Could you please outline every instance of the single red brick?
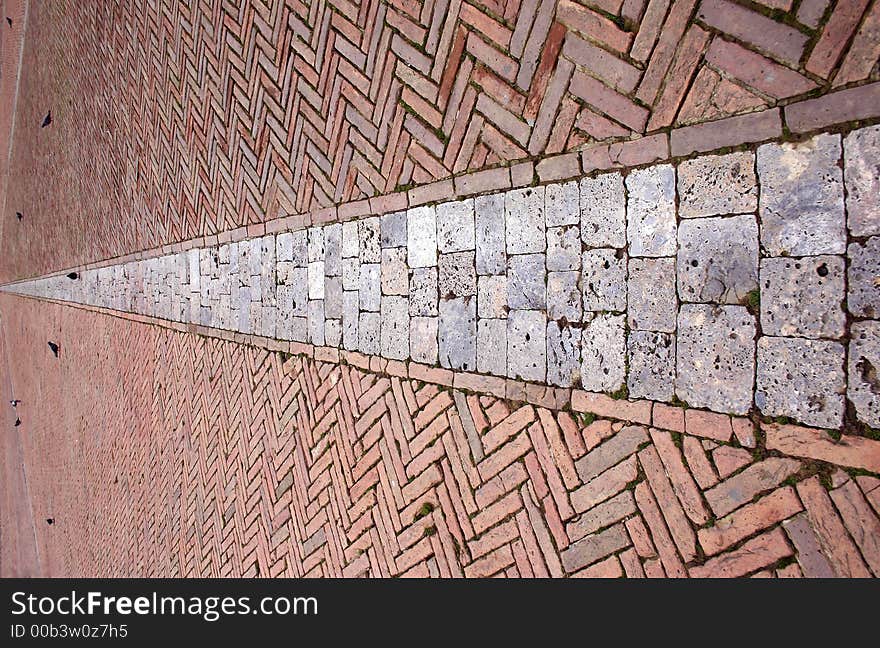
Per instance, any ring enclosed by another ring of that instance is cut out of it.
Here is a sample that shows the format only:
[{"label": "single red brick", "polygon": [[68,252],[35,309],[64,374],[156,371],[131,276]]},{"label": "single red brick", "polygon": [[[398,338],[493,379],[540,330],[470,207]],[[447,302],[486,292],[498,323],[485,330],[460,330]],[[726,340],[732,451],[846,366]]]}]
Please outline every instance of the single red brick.
[{"label": "single red brick", "polygon": [[792,550],[786,541],[781,529],[777,528],[771,531],[751,539],[738,549],[709,560],[704,565],[690,569],[690,576],[697,578],[704,578],[735,577],[742,576],[772,564],[792,554]]},{"label": "single red brick", "polygon": [[720,446],[713,451],[712,456],[720,477],[724,479],[744,466],[748,465],[753,459],[752,455],[746,450],[729,446]]},{"label": "single red brick", "polygon": [[689,409],[685,411],[685,422],[687,434],[698,436],[728,443],[733,433],[730,416],[701,410]]},{"label": "single red brick", "polygon": [[767,449],[777,450],[785,454],[814,459],[840,465],[860,468],[874,472],[880,472],[880,442],[868,438],[851,435],[842,435],[838,441],[822,430],[793,425],[762,424],[762,429],[766,437]]},{"label": "single red brick", "polygon": [[806,70],[824,78],[828,77],[857,26],[869,0],[850,0],[846,2],[837,4],[823,30],[820,38],[814,47],[805,66]]},{"label": "single red brick", "polygon": [[[779,108],[754,113],[740,115],[705,123],[675,129],[669,134],[672,156],[682,156],[697,152],[708,152],[717,149],[749,143],[753,143],[776,138],[782,136],[782,129]],[[788,111],[786,117],[788,121]]]},{"label": "single red brick", "polygon": [[655,403],[653,407],[653,415],[652,424],[654,427],[673,431],[683,433],[685,429],[684,408],[671,406],[661,403]]},{"label": "single red brick", "polygon": [[735,43],[716,38],[712,43],[706,55],[706,61],[722,71],[742,81],[747,85],[775,98],[780,99],[808,92],[816,87],[815,83],[796,72],[754,52],[750,51]]},{"label": "single red brick", "polygon": [[794,133],[802,133],[845,122],[872,118],[880,115],[880,83],[874,83],[835,92],[813,99],[809,99],[785,107],[785,118],[788,126]]},{"label": "single red brick", "polygon": [[831,491],[830,495],[836,506],[848,531],[860,550],[862,555],[875,576],[880,575],[880,519],[871,511],[870,507],[855,483],[850,480],[842,486]]},{"label": "single red brick", "polygon": [[876,61],[880,58],[880,4],[874,3],[863,21],[841,66],[834,78],[833,86],[836,87],[868,78]]}]

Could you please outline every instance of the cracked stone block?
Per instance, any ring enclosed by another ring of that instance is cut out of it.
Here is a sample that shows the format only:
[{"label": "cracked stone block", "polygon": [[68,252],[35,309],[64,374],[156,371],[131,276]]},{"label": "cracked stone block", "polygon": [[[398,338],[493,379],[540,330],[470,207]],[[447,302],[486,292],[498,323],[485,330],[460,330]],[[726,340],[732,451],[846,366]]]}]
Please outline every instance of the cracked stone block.
[{"label": "cracked stone block", "polygon": [[842,172],[840,167],[841,147],[839,135],[822,134],[802,143],[765,144],[758,148],[757,164],[761,187],[760,203],[761,229],[761,243],[770,256],[800,256],[844,253],[846,242]]},{"label": "cracked stone block", "polygon": [[848,249],[849,258],[847,307],[852,314],[857,316],[875,318],[880,317],[880,236],[867,239],[864,243],[851,243]]},{"label": "cracked stone block", "polygon": [[867,236],[880,234],[880,126],[876,125],[852,131],[844,138],[844,177],[847,193],[846,201],[849,230],[853,236]]},{"label": "cracked stone block", "polygon": [[342,228],[341,224],[336,223],[325,227],[325,272],[326,276],[339,276],[341,272],[341,262]]},{"label": "cracked stone block", "polygon": [[342,224],[342,257],[345,258],[359,257],[359,246],[358,221],[347,221]]},{"label": "cracked stone block", "polygon": [[755,404],[766,416],[786,416],[808,425],[832,428],[839,428],[843,420],[844,406],[844,346],[832,341],[764,336],[757,343],[758,354],[757,387],[755,394]]},{"label": "cracked stone block", "polygon": [[407,235],[408,265],[412,268],[437,266],[436,212],[434,208],[429,206],[423,206],[407,210]]},{"label": "cracked stone block", "polygon": [[439,307],[439,319],[438,342],[440,365],[446,368],[473,371],[476,366],[476,299],[472,297],[462,297],[441,301]]},{"label": "cracked stone block", "polygon": [[475,215],[473,198],[464,200],[442,203],[436,207],[437,225],[437,238],[438,248],[441,253],[461,252],[475,249]]},{"label": "cracked stone block", "polygon": [[608,248],[587,250],[583,253],[582,268],[583,306],[585,311],[625,311],[627,304],[627,257],[625,251]]},{"label": "cracked stone block", "polygon": [[350,350],[357,350],[359,347],[359,337],[358,326],[360,314],[359,309],[359,296],[357,291],[349,291],[347,290],[343,292],[343,314],[342,318],[343,332],[343,344],[345,349]]},{"label": "cracked stone block", "polygon": [[500,376],[507,375],[507,322],[503,319],[489,319],[479,318],[478,323],[477,346],[477,371]]},{"label": "cracked stone block", "polygon": [[380,244],[382,248],[388,248],[407,247],[407,216],[405,211],[400,211],[382,215],[380,218]]},{"label": "cracked stone block", "polygon": [[666,332],[674,332],[676,324],[677,302],[675,283],[675,258],[646,259],[630,258],[629,263],[629,276],[627,285],[628,325],[632,329]]},{"label": "cracked stone block", "polygon": [[852,325],[848,359],[848,379],[847,396],[853,404],[858,419],[873,428],[880,428],[880,375],[877,370],[880,366],[880,323],[874,321],[856,322]]},{"label": "cracked stone block", "polygon": [[409,294],[410,298],[410,316],[419,316],[436,317],[438,313],[438,276],[436,267],[418,268],[413,270],[410,280]]},{"label": "cracked stone block", "polygon": [[627,384],[630,397],[664,401],[670,401],[674,394],[675,366],[675,338],[673,334],[649,331],[631,331],[628,340],[628,373]]},{"label": "cracked stone block", "polygon": [[308,263],[324,261],[325,252],[324,243],[325,245],[324,231],[324,227],[310,227],[308,230]]},{"label": "cracked stone block", "polygon": [[325,330],[324,334],[325,340],[325,345],[330,347],[339,348],[340,346],[342,335],[342,329],[341,320],[337,319],[329,319],[325,321]]},{"label": "cracked stone block", "polygon": [[343,309],[343,289],[340,277],[325,277],[324,302],[324,307],[325,317],[329,319],[338,319],[342,317]]},{"label": "cracked stone block", "polygon": [[544,210],[544,187],[532,187],[505,192],[505,215],[507,254],[517,254],[542,253],[546,249]]},{"label": "cracked stone block", "polygon": [[627,208],[627,237],[629,244],[629,255],[634,256],[660,257],[676,255],[675,170],[669,163],[632,171],[626,178],[626,186],[628,191]]},{"label": "cracked stone block", "polygon": [[581,291],[579,284],[580,273],[576,271],[568,272],[549,272],[547,278],[547,310],[548,318],[552,320],[564,320],[570,322],[578,322],[582,320]]},{"label": "cracked stone block", "polygon": [[546,277],[545,254],[524,254],[511,256],[508,259],[507,285],[508,305],[510,309],[544,309],[546,305]]},{"label": "cracked stone block", "polygon": [[580,218],[580,203],[578,181],[571,181],[559,184],[550,184],[545,187],[545,217],[547,227],[555,227],[567,225],[578,225]]},{"label": "cracked stone block", "polygon": [[438,317],[413,317],[410,321],[410,356],[413,361],[428,364],[436,364],[438,360]]},{"label": "cracked stone block", "polygon": [[754,380],[756,327],[753,316],[743,306],[718,306],[698,304],[684,304],[679,312],[676,356],[676,396],[694,407],[704,407],[718,412],[745,414],[751,407]]},{"label": "cracked stone block", "polygon": [[381,353],[383,357],[401,360],[409,357],[409,303],[406,297],[391,297],[383,298],[381,306]]},{"label": "cracked stone block", "polygon": [[534,310],[512,310],[508,313],[507,328],[507,356],[508,362],[507,375],[513,378],[529,381],[544,381],[546,373],[546,320],[543,312]]},{"label": "cracked stone block", "polygon": [[358,290],[360,281],[360,263],[358,257],[352,258],[343,258],[342,263],[342,271],[341,273],[343,286],[345,290]]},{"label": "cracked stone block", "polygon": [[476,295],[477,290],[474,257],[474,252],[467,251],[440,255],[439,262],[439,279],[438,288],[440,296],[446,299]]},{"label": "cracked stone block", "polygon": [[799,258],[766,258],[761,261],[760,282],[761,288],[760,303],[762,334],[774,336],[792,336],[816,338],[839,338],[843,336],[845,327],[845,315],[842,305],[845,295],[845,265],[842,257],[832,256],[818,256]]},{"label": "cracked stone block", "polygon": [[324,295],[324,280],[325,276],[324,269],[324,261],[309,262],[308,269],[308,289],[309,299],[323,299]]},{"label": "cracked stone block", "polygon": [[570,387],[578,383],[580,376],[581,329],[568,326],[560,326],[556,321],[552,321],[547,324],[546,342],[547,346],[547,374],[546,381],[550,384],[562,387]]},{"label": "cracked stone block", "polygon": [[[325,328],[324,305],[323,300],[310,300],[308,304],[308,321],[309,343],[318,346],[323,346],[325,343]],[[263,309],[263,318],[265,321],[266,309]]]},{"label": "cracked stone block", "polygon": [[758,285],[758,225],[753,215],[724,218],[709,217],[682,221],[678,229],[679,247],[677,258],[677,274],[679,294],[683,301],[740,304]]},{"label": "cracked stone block", "polygon": [[582,331],[582,361],[580,374],[582,388],[587,391],[598,392],[616,392],[624,383],[626,370],[625,363],[626,344],[625,333],[625,316],[606,313],[600,313],[585,317],[586,324]]},{"label": "cracked stone block", "polygon": [[502,319],[507,317],[507,277],[504,275],[488,275],[478,277],[478,316],[481,318],[497,318]]},{"label": "cracked stone block", "polygon": [[481,275],[491,275],[504,274],[506,270],[504,203],[504,194],[487,195],[474,198],[475,212],[476,256],[477,273]]},{"label": "cracked stone block", "polygon": [[406,263],[407,252],[406,248],[383,248],[381,252],[382,261],[381,264],[381,290],[383,295],[408,295],[409,289],[409,282],[408,267]]},{"label": "cracked stone block", "polygon": [[360,303],[361,311],[380,311],[381,289],[381,267],[379,263],[361,264],[359,289]]},{"label": "cracked stone block", "polygon": [[381,225],[379,216],[363,219],[358,221],[359,252],[359,257],[362,263],[381,263],[381,257],[380,230]]},{"label": "cracked stone block", "polygon": [[755,173],[755,155],[751,152],[745,151],[723,155],[705,156],[682,162],[678,168],[679,215],[683,218],[690,218],[751,212],[757,209],[757,185]]},{"label": "cracked stone block", "polygon": [[623,178],[620,173],[610,173],[591,178],[583,178],[580,183],[581,235],[583,243],[589,247],[608,247],[623,248],[627,245],[626,230],[625,194]]},{"label": "cracked stone block", "polygon": [[579,229],[575,226],[567,226],[547,228],[547,269],[553,271],[578,270],[580,262],[581,246]]},{"label": "cracked stone block", "polygon": [[381,324],[381,315],[377,312],[361,312],[358,324],[359,345],[359,351],[364,354],[379,355],[381,350],[380,332]]}]

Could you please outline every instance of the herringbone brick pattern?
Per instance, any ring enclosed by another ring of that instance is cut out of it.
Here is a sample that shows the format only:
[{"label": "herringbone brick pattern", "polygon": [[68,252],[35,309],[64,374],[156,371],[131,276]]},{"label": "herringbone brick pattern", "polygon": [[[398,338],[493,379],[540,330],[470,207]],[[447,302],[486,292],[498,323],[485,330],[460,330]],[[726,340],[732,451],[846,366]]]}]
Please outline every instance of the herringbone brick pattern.
[{"label": "herringbone brick pattern", "polygon": [[[2,325],[10,345],[12,380],[19,407],[42,572],[49,575],[362,576],[868,576],[880,574],[880,481],[875,474],[787,456],[767,449],[761,434],[738,423],[735,434],[703,425],[703,436],[681,434],[680,409],[654,410],[654,429],[517,403],[366,372],[346,365],[321,363],[73,308],[2,295]],[[862,450],[859,461],[880,461],[873,446]],[[61,344],[58,359],[47,349],[47,339]]]},{"label": "herringbone brick pattern", "polygon": [[[684,125],[767,108],[799,97],[877,79],[879,2],[867,0],[579,0],[373,0],[313,2],[203,0],[197,3],[166,0],[117,3],[60,1],[32,4],[28,24],[23,79],[2,250],[2,277],[18,278],[210,234],[289,213],[302,213],[434,182],[454,174],[631,138]],[[54,117],[51,130],[39,127],[49,109]],[[19,224],[13,221],[16,210],[26,215]]]}]

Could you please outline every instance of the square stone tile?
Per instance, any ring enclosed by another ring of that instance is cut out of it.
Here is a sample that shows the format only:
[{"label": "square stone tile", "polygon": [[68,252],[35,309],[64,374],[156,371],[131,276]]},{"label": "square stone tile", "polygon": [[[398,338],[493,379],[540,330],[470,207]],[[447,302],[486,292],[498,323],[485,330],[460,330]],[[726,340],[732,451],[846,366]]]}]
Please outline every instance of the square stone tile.
[{"label": "square stone tile", "polygon": [[544,309],[546,305],[546,270],[544,254],[523,254],[508,257],[507,287],[508,291],[508,306],[512,309]]},{"label": "square stone tile", "polygon": [[505,193],[506,249],[508,254],[544,253],[546,247],[544,209],[544,187],[531,187],[509,191]]},{"label": "square stone tile", "polygon": [[460,252],[475,249],[475,225],[474,202],[472,198],[460,201],[447,202],[437,205],[436,209],[437,219],[437,234],[438,250],[442,253]]},{"label": "square stone tile", "polygon": [[578,225],[580,221],[579,189],[577,180],[569,182],[545,185],[545,216],[547,228],[567,225]]},{"label": "square stone tile", "polygon": [[628,309],[628,324],[631,329],[670,332],[675,332],[677,309],[677,301],[675,285],[675,258],[646,259],[632,258],[629,261],[629,273],[627,293]]},{"label": "square stone tile", "polygon": [[407,215],[405,211],[396,212],[385,214],[380,217],[380,244],[382,248],[388,248],[407,247]]},{"label": "square stone tile", "polygon": [[549,272],[547,278],[547,311],[549,320],[564,320],[568,322],[580,322],[582,318],[581,291],[579,284],[580,273],[575,271],[568,272]]},{"label": "square stone tile", "polygon": [[481,275],[491,275],[504,274],[506,269],[505,221],[504,208],[504,194],[493,194],[486,196],[479,196],[474,199],[475,208],[476,258],[477,273]]},{"label": "square stone tile", "polygon": [[848,252],[849,261],[847,307],[852,314],[861,317],[880,318],[880,261],[880,236],[868,238],[864,243],[853,243],[849,245]]},{"label": "square stone tile", "polygon": [[817,338],[841,338],[845,329],[845,315],[842,305],[845,295],[844,258],[835,256],[818,256],[800,258],[767,258],[762,260],[760,277],[761,287],[761,321],[763,334],[775,336],[791,336]]},{"label": "square stone tile", "polygon": [[842,171],[839,165],[841,157],[840,135],[823,134],[801,143],[766,144],[758,148],[757,165],[761,187],[760,204],[761,228],[761,243],[770,256],[798,256],[844,253],[846,243]]},{"label": "square stone tile", "polygon": [[380,334],[381,346],[381,356],[388,358],[402,360],[409,357],[409,298],[396,296],[387,296],[382,299],[381,310],[381,330]]},{"label": "square stone tile", "polygon": [[609,173],[590,178],[584,178],[580,181],[581,233],[583,243],[588,247],[606,247],[623,248],[627,245],[626,230],[626,199],[623,179],[621,173]]},{"label": "square stone tile", "polygon": [[481,318],[494,318],[503,319],[507,317],[507,277],[504,275],[488,275],[478,277],[478,316]]},{"label": "square stone tile", "polygon": [[439,356],[441,367],[466,371],[474,371],[476,367],[476,297],[462,297],[453,299],[441,300],[439,306],[439,325],[438,336]]},{"label": "square stone tile", "polygon": [[675,366],[675,335],[666,333],[647,331],[630,331],[628,341],[628,376],[627,381],[629,396],[633,398],[644,398],[661,401],[670,401],[674,394]]},{"label": "square stone tile", "polygon": [[503,319],[491,319],[479,318],[478,323],[477,346],[477,371],[505,377],[507,373],[507,322]]},{"label": "square stone tile", "polygon": [[627,208],[627,235],[630,256],[660,257],[676,255],[675,170],[669,163],[632,171],[626,178],[626,186],[628,191]]},{"label": "square stone tile", "polygon": [[564,387],[570,387],[578,384],[580,379],[581,329],[566,325],[562,326],[553,320],[547,323],[547,375],[546,379],[549,384]]},{"label": "square stone tile", "polygon": [[411,317],[410,322],[410,357],[416,362],[427,364],[437,364],[438,360],[438,317]]},{"label": "square stone tile", "polygon": [[437,265],[436,213],[432,206],[422,206],[411,209],[407,212],[408,265],[412,268],[428,267]]},{"label": "square stone tile", "polygon": [[875,321],[853,322],[848,357],[848,377],[847,396],[854,405],[858,419],[872,428],[880,428],[880,376],[877,371],[880,366],[880,322]]},{"label": "square stone tile", "polygon": [[582,348],[581,383],[584,390],[595,392],[615,392],[624,384],[626,369],[625,363],[626,357],[625,316],[606,313],[585,316],[586,324],[582,331]]},{"label": "square stone tile", "polygon": [[853,131],[844,138],[844,178],[847,196],[846,201],[849,230],[853,236],[867,236],[880,234],[880,125],[875,125]]},{"label": "square stone tile", "polygon": [[438,276],[436,267],[418,268],[413,270],[410,280],[410,316],[434,317],[438,316]]},{"label": "square stone tile", "polygon": [[372,355],[379,355],[381,351],[381,340],[380,336],[381,322],[381,315],[377,312],[361,312],[358,326],[359,344],[359,352]]},{"label": "square stone tile", "polygon": [[751,407],[755,367],[755,341],[756,329],[754,319],[744,306],[717,306],[698,304],[686,304],[681,306],[679,315],[676,356],[676,395],[691,406],[711,409],[718,412],[745,414]]},{"label": "square stone tile", "polygon": [[377,312],[380,310],[381,288],[381,267],[380,263],[366,263],[361,265],[360,272],[360,282],[359,287],[360,307],[362,311],[370,311]]},{"label": "square stone tile", "polygon": [[535,310],[511,310],[508,314],[507,326],[508,362],[508,377],[529,381],[544,382],[546,374],[546,319],[543,312]]},{"label": "square stone tile", "polygon": [[439,281],[438,288],[440,296],[444,298],[461,297],[476,295],[476,275],[474,257],[474,252],[467,251],[440,255],[439,262]]},{"label": "square stone tile", "polygon": [[597,248],[583,252],[582,270],[583,304],[585,311],[625,311],[627,306],[627,256],[624,250],[609,248]]},{"label": "square stone tile", "polygon": [[563,227],[552,227],[547,230],[547,269],[553,271],[579,270],[581,247],[579,228],[575,226],[565,226]]},{"label": "square stone tile", "polygon": [[358,221],[359,251],[359,257],[362,263],[381,263],[381,233],[380,235],[381,223],[379,217],[371,217]]},{"label": "square stone tile", "polygon": [[687,218],[755,212],[757,208],[757,183],[755,173],[755,155],[750,150],[722,155],[703,156],[690,160],[683,161],[678,167],[679,214],[682,218]]},{"label": "square stone tile", "polygon": [[836,342],[807,339],[763,336],[758,342],[758,364],[755,403],[765,416],[788,416],[804,424],[822,427],[839,428],[843,421],[845,384],[844,379],[844,346]]},{"label": "square stone tile", "polygon": [[381,287],[383,295],[408,295],[409,289],[409,282],[408,267],[406,263],[407,252],[406,248],[383,248],[381,252],[382,257],[381,268]]}]

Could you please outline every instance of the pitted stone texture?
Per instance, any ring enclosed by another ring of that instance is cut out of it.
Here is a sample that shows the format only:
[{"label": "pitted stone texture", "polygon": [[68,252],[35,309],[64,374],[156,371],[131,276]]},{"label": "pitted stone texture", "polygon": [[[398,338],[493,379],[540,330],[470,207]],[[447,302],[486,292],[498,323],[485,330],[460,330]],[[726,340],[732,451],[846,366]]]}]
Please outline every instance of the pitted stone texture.
[{"label": "pitted stone texture", "polygon": [[407,252],[406,248],[383,248],[381,252],[382,259],[381,266],[381,290],[383,295],[408,295],[409,287],[409,283],[408,268],[406,264],[406,260]]},{"label": "pitted stone texture", "polygon": [[383,357],[402,360],[409,358],[409,324],[408,299],[404,297],[395,297],[390,296],[382,298],[381,311],[381,353]]},{"label": "pitted stone texture", "polygon": [[508,254],[519,254],[542,253],[546,248],[544,210],[544,187],[534,187],[514,190],[505,193],[506,250]]},{"label": "pitted stone texture", "polygon": [[410,209],[407,213],[407,235],[408,263],[411,268],[418,268],[436,266],[437,262],[436,215],[435,209],[429,205]]},{"label": "pitted stone texture", "polygon": [[553,227],[547,229],[547,269],[551,271],[561,271],[578,270],[580,262],[581,244],[579,229],[573,225],[563,227]]},{"label": "pitted stone texture", "polygon": [[282,310],[288,309],[291,316],[306,317],[308,309],[309,286],[307,279],[307,268],[294,268],[289,275],[290,282],[286,286],[290,289],[285,293],[290,300],[289,305],[282,305]]},{"label": "pitted stone texture", "polygon": [[343,258],[341,266],[343,270],[341,274],[342,278],[343,286],[345,290],[355,290],[359,289],[360,279],[360,267],[359,258]]},{"label": "pitted stone texture", "polygon": [[471,198],[463,201],[449,202],[438,205],[436,209],[437,217],[437,236],[438,248],[441,253],[458,252],[475,249],[475,225],[474,202]]},{"label": "pitted stone texture", "polygon": [[342,225],[337,223],[325,227],[325,276],[339,276],[341,272],[342,244]]},{"label": "pitted stone texture", "polygon": [[341,320],[337,319],[327,319],[325,322],[325,344],[330,347],[339,348],[342,337],[342,329]]},{"label": "pitted stone texture", "polygon": [[382,248],[407,248],[407,216],[405,211],[400,211],[382,215],[380,218],[380,244]]},{"label": "pitted stone texture", "polygon": [[708,408],[716,411],[738,414],[746,413],[751,405],[754,382],[755,353],[754,348],[756,330],[754,320],[744,306],[714,306],[698,304],[682,305],[679,315],[676,357],[676,395],[691,406]]},{"label": "pitted stone texture", "polygon": [[758,227],[754,216],[746,215],[726,218],[709,217],[683,221],[678,228],[679,248],[676,265],[679,295],[683,301],[737,304],[742,303],[748,293],[758,287]]},{"label": "pitted stone texture", "polygon": [[582,275],[583,297],[583,306],[585,311],[625,311],[627,304],[627,257],[625,251],[621,249],[604,248],[587,250],[583,254]]},{"label": "pitted stone texture", "polygon": [[[325,343],[324,335],[325,331],[324,304],[323,300],[310,300],[308,306],[308,315],[309,343],[318,346],[323,346]],[[265,309],[263,309],[263,319],[266,314]]]},{"label": "pitted stone texture", "polygon": [[508,315],[507,325],[508,363],[508,376],[518,379],[541,382],[545,381],[546,371],[546,342],[545,317],[543,312],[532,310],[511,310]]},{"label": "pitted stone texture", "polygon": [[380,232],[381,224],[379,217],[372,217],[358,221],[359,251],[361,263],[381,263],[381,258]]},{"label": "pitted stone texture", "polygon": [[547,185],[545,189],[545,217],[547,227],[555,227],[567,225],[577,225],[580,220],[579,189],[577,181]]},{"label": "pitted stone texture", "polygon": [[628,324],[631,329],[667,332],[674,332],[676,324],[677,304],[675,285],[675,259],[671,258],[648,259],[632,258],[629,261],[629,274],[627,286]]},{"label": "pitted stone texture", "polygon": [[847,396],[854,406],[859,420],[874,428],[880,428],[880,323],[874,321],[856,322],[852,325],[848,359],[848,379]]},{"label": "pitted stone texture", "polygon": [[757,185],[755,173],[755,155],[747,151],[715,156],[706,156],[682,162],[678,168],[679,213],[682,219],[717,215],[738,214],[757,211]]},{"label": "pitted stone texture", "polygon": [[675,368],[675,336],[667,333],[644,331],[631,331],[628,340],[628,373],[627,384],[630,397],[666,401],[671,400],[674,394]]},{"label": "pitted stone texture", "polygon": [[508,306],[512,309],[544,309],[546,305],[546,277],[545,254],[524,254],[511,256],[508,259],[507,285],[508,295]]},{"label": "pitted stone texture", "polygon": [[568,326],[560,326],[556,321],[552,321],[547,324],[547,373],[546,380],[549,384],[564,387],[570,387],[578,383],[580,376],[580,363],[581,329]]},{"label": "pitted stone texture", "polygon": [[582,242],[588,247],[608,247],[623,248],[627,243],[624,181],[620,173],[610,173],[591,178],[583,178],[580,182],[581,232]]},{"label": "pitted stone texture", "polygon": [[476,261],[477,273],[481,275],[504,274],[506,270],[505,217],[504,212],[504,194],[499,194],[475,197]]},{"label": "pitted stone texture", "polygon": [[847,307],[852,314],[857,316],[875,318],[880,317],[880,235],[868,239],[863,243],[851,243],[848,249],[849,262]]},{"label": "pitted stone texture", "polygon": [[504,275],[488,275],[478,277],[478,316],[481,318],[507,318],[507,277]]},{"label": "pitted stone texture", "polygon": [[606,313],[598,313],[589,318],[582,332],[582,350],[581,383],[584,390],[596,392],[615,392],[624,384],[626,370],[625,363],[626,342],[625,335],[625,316]]},{"label": "pitted stone texture", "polygon": [[666,164],[633,171],[625,178],[628,192],[627,209],[627,237],[629,244],[629,255],[634,256],[661,257],[676,255],[675,170],[673,166]]},{"label": "pitted stone texture", "polygon": [[411,359],[417,362],[428,364],[436,364],[438,360],[438,317],[413,317],[410,321],[410,351]]},{"label": "pitted stone texture", "polygon": [[579,273],[575,271],[569,272],[549,272],[547,279],[547,315],[550,320],[565,320],[569,322],[578,322],[582,320],[581,291],[579,284]]},{"label": "pitted stone texture", "polygon": [[366,354],[379,355],[381,351],[381,340],[380,336],[381,322],[381,315],[377,312],[361,312],[358,325],[359,345],[359,351]]},{"label": "pitted stone texture", "polygon": [[809,425],[837,428],[841,425],[844,411],[844,347],[839,343],[830,341],[764,336],[758,342],[757,388],[755,394],[755,404],[766,416],[787,416]]},{"label": "pitted stone texture", "polygon": [[850,132],[844,140],[844,175],[847,193],[846,200],[849,230],[853,236],[867,236],[880,234],[880,126],[876,125]]},{"label": "pitted stone texture", "polygon": [[438,276],[436,267],[429,268],[419,268],[412,270],[410,281],[410,316],[436,317],[438,313]]},{"label": "pitted stone texture", "polygon": [[791,336],[815,338],[839,338],[843,336],[845,327],[845,314],[842,308],[845,292],[844,262],[842,257],[832,256],[817,256],[800,258],[769,258],[761,260],[761,322],[763,334],[774,336]]},{"label": "pitted stone texture", "polygon": [[474,260],[474,252],[467,251],[440,255],[439,262],[439,293],[441,297],[447,299],[455,297],[462,297],[476,295],[477,290]]},{"label": "pitted stone texture", "polygon": [[760,205],[762,245],[771,256],[799,256],[844,253],[846,241],[844,214],[842,172],[839,163],[841,155],[840,135],[822,134],[800,144],[766,144],[758,148],[757,163],[761,187]]},{"label": "pitted stone texture", "polygon": [[325,277],[324,304],[325,317],[329,319],[338,319],[342,317],[343,309],[343,289],[340,277]]},{"label": "pitted stone texture", "polygon": [[502,319],[481,319],[478,322],[477,347],[477,371],[502,376],[507,375],[507,322]]},{"label": "pitted stone texture", "polygon": [[342,254],[343,258],[359,257],[359,244],[358,221],[349,221],[342,224]]},{"label": "pitted stone texture", "polygon": [[362,264],[360,268],[360,281],[359,286],[360,306],[361,310],[377,312],[380,310],[381,290],[381,265],[378,263],[371,263],[367,264]]},{"label": "pitted stone texture", "polygon": [[343,315],[342,319],[343,329],[343,344],[345,349],[350,350],[358,350],[359,346],[359,335],[358,331],[359,315],[359,297],[357,291],[349,291],[347,290],[343,292]]},{"label": "pitted stone texture", "polygon": [[[324,262],[325,250],[324,245],[325,241],[324,236],[324,227],[312,227],[308,229],[308,259],[309,263],[321,261],[319,262]],[[254,246],[252,241],[251,246],[251,254],[253,257]],[[252,266],[251,273],[254,274],[254,269]]]},{"label": "pitted stone texture", "polygon": [[447,368],[473,372],[476,367],[476,297],[462,297],[448,300],[441,300],[439,307],[439,327],[438,336],[440,365]]}]

